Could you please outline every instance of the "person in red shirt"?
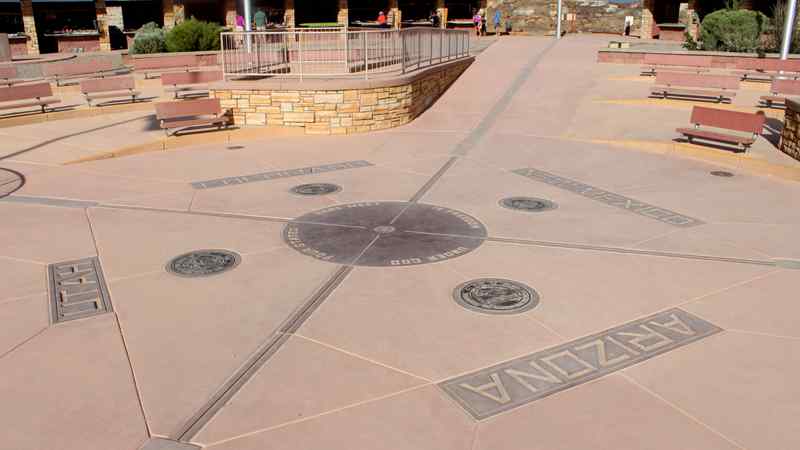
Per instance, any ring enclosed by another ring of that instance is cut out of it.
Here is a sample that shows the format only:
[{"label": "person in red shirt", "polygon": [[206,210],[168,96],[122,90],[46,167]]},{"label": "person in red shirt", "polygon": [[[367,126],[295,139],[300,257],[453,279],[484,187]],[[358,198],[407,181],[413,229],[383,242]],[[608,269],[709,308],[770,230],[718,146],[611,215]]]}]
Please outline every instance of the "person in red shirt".
[{"label": "person in red shirt", "polygon": [[377,21],[380,26],[386,26],[387,24],[387,19],[383,11],[380,11],[378,16]]}]

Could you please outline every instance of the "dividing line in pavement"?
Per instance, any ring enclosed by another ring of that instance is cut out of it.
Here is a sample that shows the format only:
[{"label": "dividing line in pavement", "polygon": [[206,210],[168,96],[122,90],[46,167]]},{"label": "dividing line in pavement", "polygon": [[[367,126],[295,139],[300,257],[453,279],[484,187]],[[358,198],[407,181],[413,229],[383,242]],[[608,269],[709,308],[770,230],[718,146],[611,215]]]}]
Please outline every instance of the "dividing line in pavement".
[{"label": "dividing line in pavement", "polygon": [[216,414],[258,371],[290,338],[291,334],[295,332],[344,280],[353,271],[353,266],[340,266],[328,281],[321,286],[313,296],[296,310],[282,325],[228,380],[211,398],[172,435],[174,439],[186,442],[190,441]]}]

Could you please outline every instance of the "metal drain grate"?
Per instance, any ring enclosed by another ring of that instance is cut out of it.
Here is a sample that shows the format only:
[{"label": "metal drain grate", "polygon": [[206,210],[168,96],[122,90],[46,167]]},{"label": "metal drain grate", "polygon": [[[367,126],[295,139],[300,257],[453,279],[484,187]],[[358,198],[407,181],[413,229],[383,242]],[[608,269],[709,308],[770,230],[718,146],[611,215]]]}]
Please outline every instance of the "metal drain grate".
[{"label": "metal drain grate", "polygon": [[558,206],[556,204],[548,200],[530,197],[510,197],[500,200],[499,204],[503,207],[508,209],[529,212],[540,212],[554,209]]},{"label": "metal drain grate", "polygon": [[169,262],[166,267],[167,271],[179,276],[186,277],[204,277],[218,274],[235,268],[241,262],[241,257],[236,253],[224,250],[197,250],[176,257]]},{"label": "metal drain grate", "polygon": [[51,311],[52,324],[88,317],[108,312],[113,310],[98,258],[93,257],[53,264],[48,266],[48,278],[50,287]]},{"label": "metal drain grate", "polygon": [[455,300],[464,307],[478,312],[494,314],[514,314],[523,312],[531,309],[539,304],[539,296],[533,289],[521,283],[505,279],[489,278],[471,280],[460,285],[454,290],[453,296]]},{"label": "metal drain grate", "polygon": [[734,175],[733,173],[726,171],[711,171],[710,174],[714,176],[721,177],[733,177]]}]

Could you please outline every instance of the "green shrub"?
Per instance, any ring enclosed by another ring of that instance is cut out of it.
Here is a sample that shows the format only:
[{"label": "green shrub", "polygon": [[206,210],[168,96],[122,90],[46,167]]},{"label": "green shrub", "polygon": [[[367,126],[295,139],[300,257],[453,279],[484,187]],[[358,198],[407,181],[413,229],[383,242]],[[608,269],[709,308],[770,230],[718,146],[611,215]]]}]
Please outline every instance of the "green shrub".
[{"label": "green shrub", "polygon": [[190,18],[172,28],[166,35],[166,47],[169,52],[186,52],[195,51],[220,50],[220,36],[221,28],[218,24],[200,21]]},{"label": "green shrub", "polygon": [[689,32],[685,32],[684,35],[684,42],[682,46],[688,50],[693,51],[701,49],[698,43]]},{"label": "green shrub", "polygon": [[133,54],[160,53],[166,51],[165,40],[165,32],[154,22],[149,22],[140,28],[135,34],[132,48],[130,49],[130,53]]},{"label": "green shrub", "polygon": [[760,12],[746,10],[722,9],[707,15],[703,20],[701,26],[701,39],[704,50],[736,52],[754,52],[761,47],[761,36],[768,26],[768,19]]}]

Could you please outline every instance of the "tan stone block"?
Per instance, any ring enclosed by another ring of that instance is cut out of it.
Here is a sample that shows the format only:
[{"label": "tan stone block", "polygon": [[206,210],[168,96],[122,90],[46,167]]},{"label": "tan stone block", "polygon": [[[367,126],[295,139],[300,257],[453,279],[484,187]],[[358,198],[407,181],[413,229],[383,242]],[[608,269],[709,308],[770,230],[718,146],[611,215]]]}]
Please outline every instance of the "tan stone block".
[{"label": "tan stone block", "polygon": [[378,99],[377,94],[378,93],[371,93],[367,94],[361,94],[359,97],[359,101],[362,106],[368,106],[377,104]]},{"label": "tan stone block", "polygon": [[331,128],[331,134],[334,135],[346,135],[347,133],[347,128],[339,127],[335,128]]},{"label": "tan stone block", "polygon": [[236,108],[237,106],[237,101],[228,99],[226,100],[221,100],[220,103],[222,108]]},{"label": "tan stone block", "polygon": [[280,104],[280,108],[282,112],[292,112],[294,109],[294,105],[293,103],[285,102]]},{"label": "tan stone block", "polygon": [[276,106],[259,106],[255,108],[257,112],[261,112],[269,114],[279,114],[282,112],[281,111],[280,107]]},{"label": "tan stone block", "polygon": [[343,91],[343,102],[347,102],[356,101],[358,100],[358,95],[359,95],[357,90],[345,90],[347,91]]},{"label": "tan stone block", "polygon": [[315,113],[311,112],[287,112],[283,114],[284,121],[288,122],[309,123],[313,123],[315,120]]},{"label": "tan stone block", "polygon": [[372,119],[374,113],[370,112],[358,112],[353,114],[353,118],[356,120],[363,120]]},{"label": "tan stone block", "polygon": [[231,97],[231,92],[229,91],[219,90],[221,91],[211,91],[211,95],[213,95],[215,99],[216,98],[223,99],[230,99]]},{"label": "tan stone block", "polygon": [[249,98],[241,98],[237,100],[237,104],[236,106],[241,109],[244,108],[249,108],[250,104],[249,102]]},{"label": "tan stone block", "polygon": [[299,92],[295,91],[275,91],[271,93],[272,101],[277,103],[288,102],[300,102],[300,96]]},{"label": "tan stone block", "polygon": [[313,102],[317,104],[332,103],[337,104],[343,102],[343,95],[340,93],[318,93],[313,96]]},{"label": "tan stone block", "polygon": [[259,105],[270,105],[271,103],[271,97],[268,95],[251,95],[250,97],[250,101],[252,104]]},{"label": "tan stone block", "polygon": [[359,110],[359,104],[354,102],[347,102],[349,103],[345,103],[337,105],[337,110],[340,112],[358,112]]},{"label": "tan stone block", "polygon": [[335,117],[337,117],[337,112],[333,111],[318,111],[315,113],[316,121],[325,120],[329,120]]},{"label": "tan stone block", "polygon": [[353,126],[353,119],[351,118],[340,118],[340,122],[342,127],[349,127]]}]

